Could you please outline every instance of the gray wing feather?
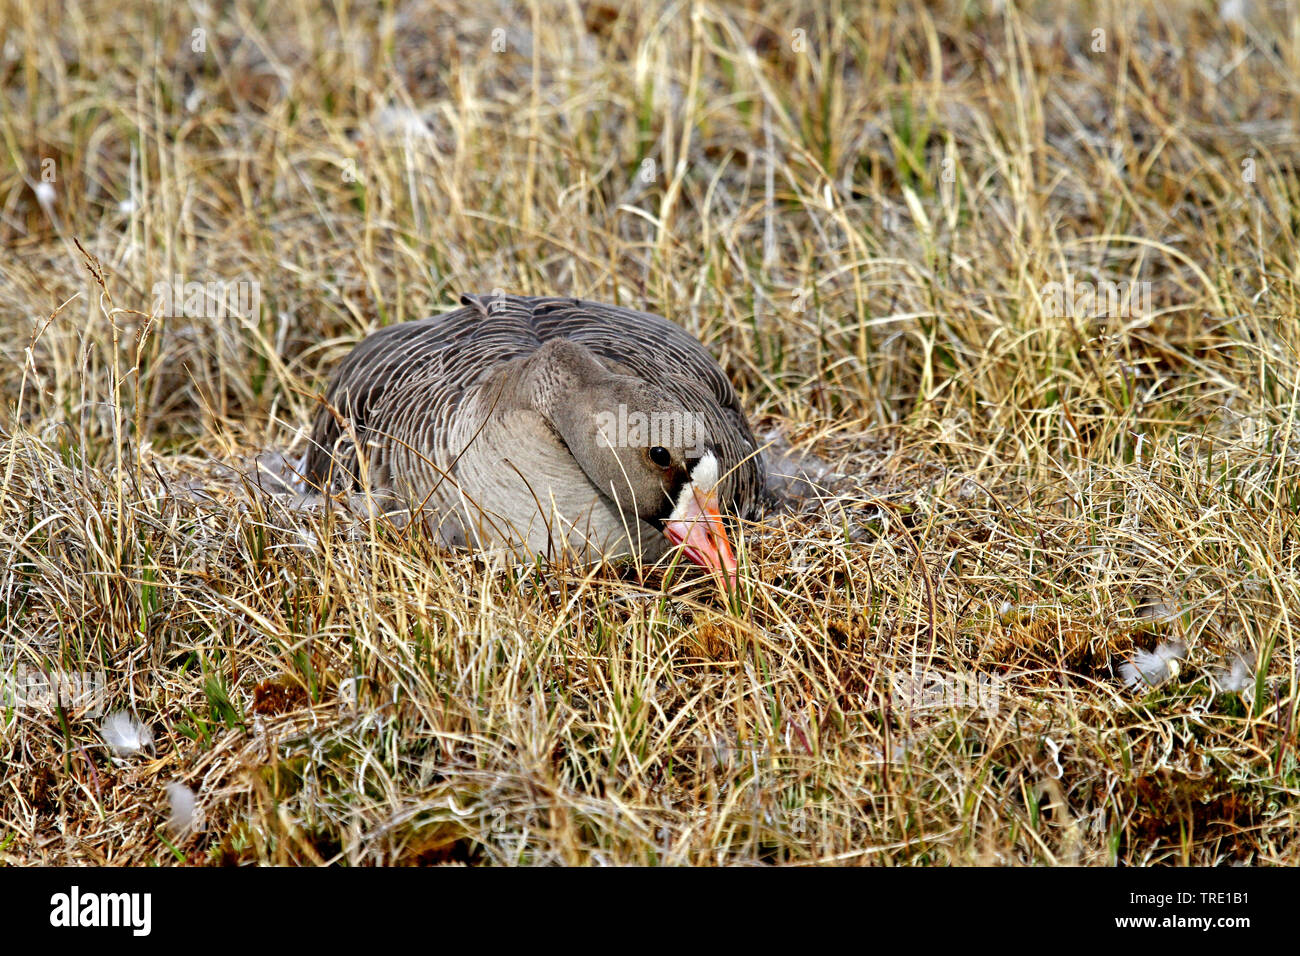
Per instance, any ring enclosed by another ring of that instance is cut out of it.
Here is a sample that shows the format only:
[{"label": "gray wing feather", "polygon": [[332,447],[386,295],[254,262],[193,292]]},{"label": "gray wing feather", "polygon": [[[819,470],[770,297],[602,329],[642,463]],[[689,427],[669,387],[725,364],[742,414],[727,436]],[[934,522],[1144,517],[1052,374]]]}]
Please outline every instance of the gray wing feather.
[{"label": "gray wing feather", "polygon": [[548,339],[560,337],[580,343],[597,356],[666,389],[692,411],[704,417],[720,453],[724,471],[723,496],[737,513],[755,516],[765,502],[762,462],[736,392],[717,363],[691,334],[661,317],[624,308],[567,298],[465,295],[460,310],[379,330],[360,342],[339,366],[316,414],[305,468],[308,479],[321,485],[359,486],[358,457],[351,437],[367,445],[371,483],[381,487],[389,484],[389,450],[395,442],[407,446],[438,468],[449,468],[465,436],[462,418],[470,393],[490,380],[504,363],[530,355]]}]

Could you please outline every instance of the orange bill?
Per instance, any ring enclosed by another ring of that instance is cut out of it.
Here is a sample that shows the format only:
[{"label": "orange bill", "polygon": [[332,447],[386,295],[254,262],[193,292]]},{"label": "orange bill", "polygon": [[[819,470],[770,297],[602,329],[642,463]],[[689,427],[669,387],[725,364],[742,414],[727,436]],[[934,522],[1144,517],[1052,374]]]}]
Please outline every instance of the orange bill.
[{"label": "orange bill", "polygon": [[687,559],[720,575],[724,588],[734,587],[737,580],[737,563],[722,522],[716,490],[704,493],[695,490],[681,519],[665,522],[664,533],[675,545],[679,545]]}]

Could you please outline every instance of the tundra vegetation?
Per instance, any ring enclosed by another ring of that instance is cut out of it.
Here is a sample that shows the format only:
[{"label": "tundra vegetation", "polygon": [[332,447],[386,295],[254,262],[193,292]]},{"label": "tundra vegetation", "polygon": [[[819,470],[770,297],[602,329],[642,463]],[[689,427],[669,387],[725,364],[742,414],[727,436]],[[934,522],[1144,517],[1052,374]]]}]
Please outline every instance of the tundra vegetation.
[{"label": "tundra vegetation", "polygon": [[[0,664],[0,862],[62,864],[810,864],[1300,864],[1297,679],[1300,338],[1296,229],[1300,219],[1300,11],[1276,2],[876,3],[804,0],[203,5],[0,0],[0,343]],[[592,297],[667,315],[701,338],[734,380],[777,467],[801,472],[786,507],[738,533],[743,587],[728,601],[698,568],[488,562],[362,510],[277,492],[273,475],[298,456],[327,374],[368,330],[452,308],[461,291]]]}]

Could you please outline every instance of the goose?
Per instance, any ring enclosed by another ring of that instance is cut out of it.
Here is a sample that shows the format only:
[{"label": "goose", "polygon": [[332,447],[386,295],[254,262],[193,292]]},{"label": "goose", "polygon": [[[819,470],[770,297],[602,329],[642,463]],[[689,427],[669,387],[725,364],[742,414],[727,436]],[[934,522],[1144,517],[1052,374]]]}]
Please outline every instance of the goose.
[{"label": "goose", "polygon": [[328,493],[369,491],[419,514],[449,547],[503,548],[552,558],[562,553],[588,562],[634,555],[651,564],[678,546],[684,557],[717,575],[725,587],[734,585],[738,567],[722,515],[754,519],[768,503],[763,465],[737,394],[716,361],[691,334],[661,316],[574,298],[533,297],[462,294],[459,309],[437,316],[383,327],[358,343],[333,374],[314,418],[304,470],[307,481]]}]

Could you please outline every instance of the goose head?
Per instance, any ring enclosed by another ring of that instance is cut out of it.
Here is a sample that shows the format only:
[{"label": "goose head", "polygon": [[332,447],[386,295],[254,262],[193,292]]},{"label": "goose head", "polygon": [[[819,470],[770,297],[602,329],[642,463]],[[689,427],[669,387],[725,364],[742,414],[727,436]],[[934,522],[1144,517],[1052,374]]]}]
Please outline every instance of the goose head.
[{"label": "goose head", "polygon": [[562,399],[558,390],[547,403],[551,422],[588,478],[629,519],[634,516],[655,528],[689,560],[719,575],[726,587],[735,583],[737,564],[721,517],[721,459],[700,418],[660,386],[634,376],[610,373],[584,349],[561,347],[550,350],[567,371]]},{"label": "goose head", "polygon": [[[688,559],[719,574],[727,587],[735,586],[737,564],[721,519],[718,492],[720,468],[716,454],[710,449],[692,463],[677,491],[672,510],[666,519],[655,518],[665,536],[675,545],[680,546]],[[651,457],[658,449],[650,448]]]}]

